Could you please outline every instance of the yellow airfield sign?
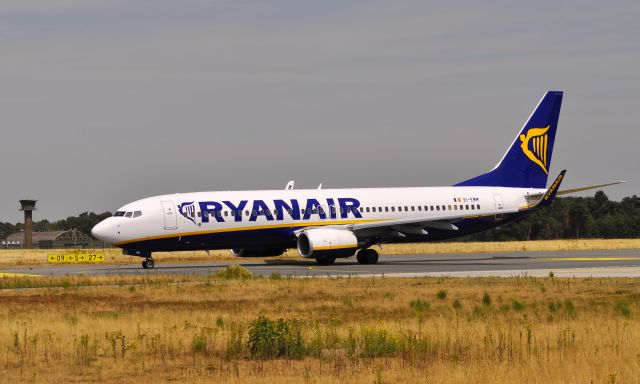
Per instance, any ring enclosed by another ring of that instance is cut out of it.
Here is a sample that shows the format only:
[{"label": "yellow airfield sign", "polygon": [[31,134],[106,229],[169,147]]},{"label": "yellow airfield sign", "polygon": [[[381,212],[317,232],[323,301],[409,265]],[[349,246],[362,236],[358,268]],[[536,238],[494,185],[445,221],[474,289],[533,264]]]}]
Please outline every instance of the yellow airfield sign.
[{"label": "yellow airfield sign", "polygon": [[64,254],[48,254],[48,262],[51,263],[100,263],[104,262],[105,258],[104,254],[100,253],[68,253]]}]

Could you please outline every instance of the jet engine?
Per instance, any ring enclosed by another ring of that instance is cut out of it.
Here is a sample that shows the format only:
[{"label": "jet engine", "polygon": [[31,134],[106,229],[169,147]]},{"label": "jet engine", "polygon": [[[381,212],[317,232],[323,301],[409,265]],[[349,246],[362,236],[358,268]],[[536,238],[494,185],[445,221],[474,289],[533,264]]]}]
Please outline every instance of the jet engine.
[{"label": "jet engine", "polygon": [[358,241],[356,236],[351,231],[347,230],[327,228],[316,228],[303,231],[299,234],[297,242],[297,248],[300,255],[306,258],[330,257],[334,258],[339,257],[349,257],[353,255],[358,247]]}]

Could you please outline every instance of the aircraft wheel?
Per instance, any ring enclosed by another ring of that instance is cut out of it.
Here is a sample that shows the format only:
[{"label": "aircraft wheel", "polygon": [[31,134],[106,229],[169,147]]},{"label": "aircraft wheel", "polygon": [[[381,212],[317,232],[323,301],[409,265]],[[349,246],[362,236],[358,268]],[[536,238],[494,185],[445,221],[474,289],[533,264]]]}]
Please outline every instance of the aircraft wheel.
[{"label": "aircraft wheel", "polygon": [[152,258],[148,258],[144,260],[143,259],[142,266],[145,269],[153,269],[154,267],[154,261]]},{"label": "aircraft wheel", "polygon": [[317,257],[316,260],[318,264],[323,265],[330,265],[335,263],[336,258],[334,257]]},{"label": "aircraft wheel", "polygon": [[363,249],[358,252],[357,256],[357,260],[359,264],[376,264],[378,261],[378,252],[372,249]]}]

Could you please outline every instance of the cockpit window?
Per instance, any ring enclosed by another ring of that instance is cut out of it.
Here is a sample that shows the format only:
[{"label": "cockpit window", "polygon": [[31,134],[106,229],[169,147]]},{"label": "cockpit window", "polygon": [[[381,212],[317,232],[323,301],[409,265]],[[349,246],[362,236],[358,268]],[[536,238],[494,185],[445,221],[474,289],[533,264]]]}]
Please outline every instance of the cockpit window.
[{"label": "cockpit window", "polygon": [[125,214],[125,212],[123,211],[119,211],[115,212],[114,216],[117,217],[124,216]]},{"label": "cockpit window", "polygon": [[129,218],[131,217],[133,212],[126,212],[125,215],[125,217]]},{"label": "cockpit window", "polygon": [[133,215],[132,217],[134,218],[138,217],[142,215],[142,212],[140,211],[135,211],[134,210]]}]

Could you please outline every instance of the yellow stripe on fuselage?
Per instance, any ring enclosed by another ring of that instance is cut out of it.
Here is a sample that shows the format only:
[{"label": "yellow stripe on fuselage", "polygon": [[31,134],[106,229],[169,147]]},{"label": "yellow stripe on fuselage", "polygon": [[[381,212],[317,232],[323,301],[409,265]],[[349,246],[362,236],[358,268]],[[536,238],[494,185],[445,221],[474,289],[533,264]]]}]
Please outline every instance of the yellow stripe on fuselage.
[{"label": "yellow stripe on fuselage", "polygon": [[288,228],[293,227],[307,227],[316,226],[339,225],[355,224],[362,223],[387,221],[385,220],[363,220],[348,220],[330,221],[308,222],[263,225],[257,226],[236,227],[224,228],[209,230],[190,232],[174,233],[162,235],[151,236],[129,240],[121,242],[115,243],[112,245],[120,246],[132,243],[153,240],[180,237],[218,233],[232,232],[247,231],[263,229]]},{"label": "yellow stripe on fuselage", "polygon": [[316,247],[314,247],[314,251],[332,250],[343,249],[352,249],[357,248],[357,244],[353,244],[349,245],[343,245]]}]

